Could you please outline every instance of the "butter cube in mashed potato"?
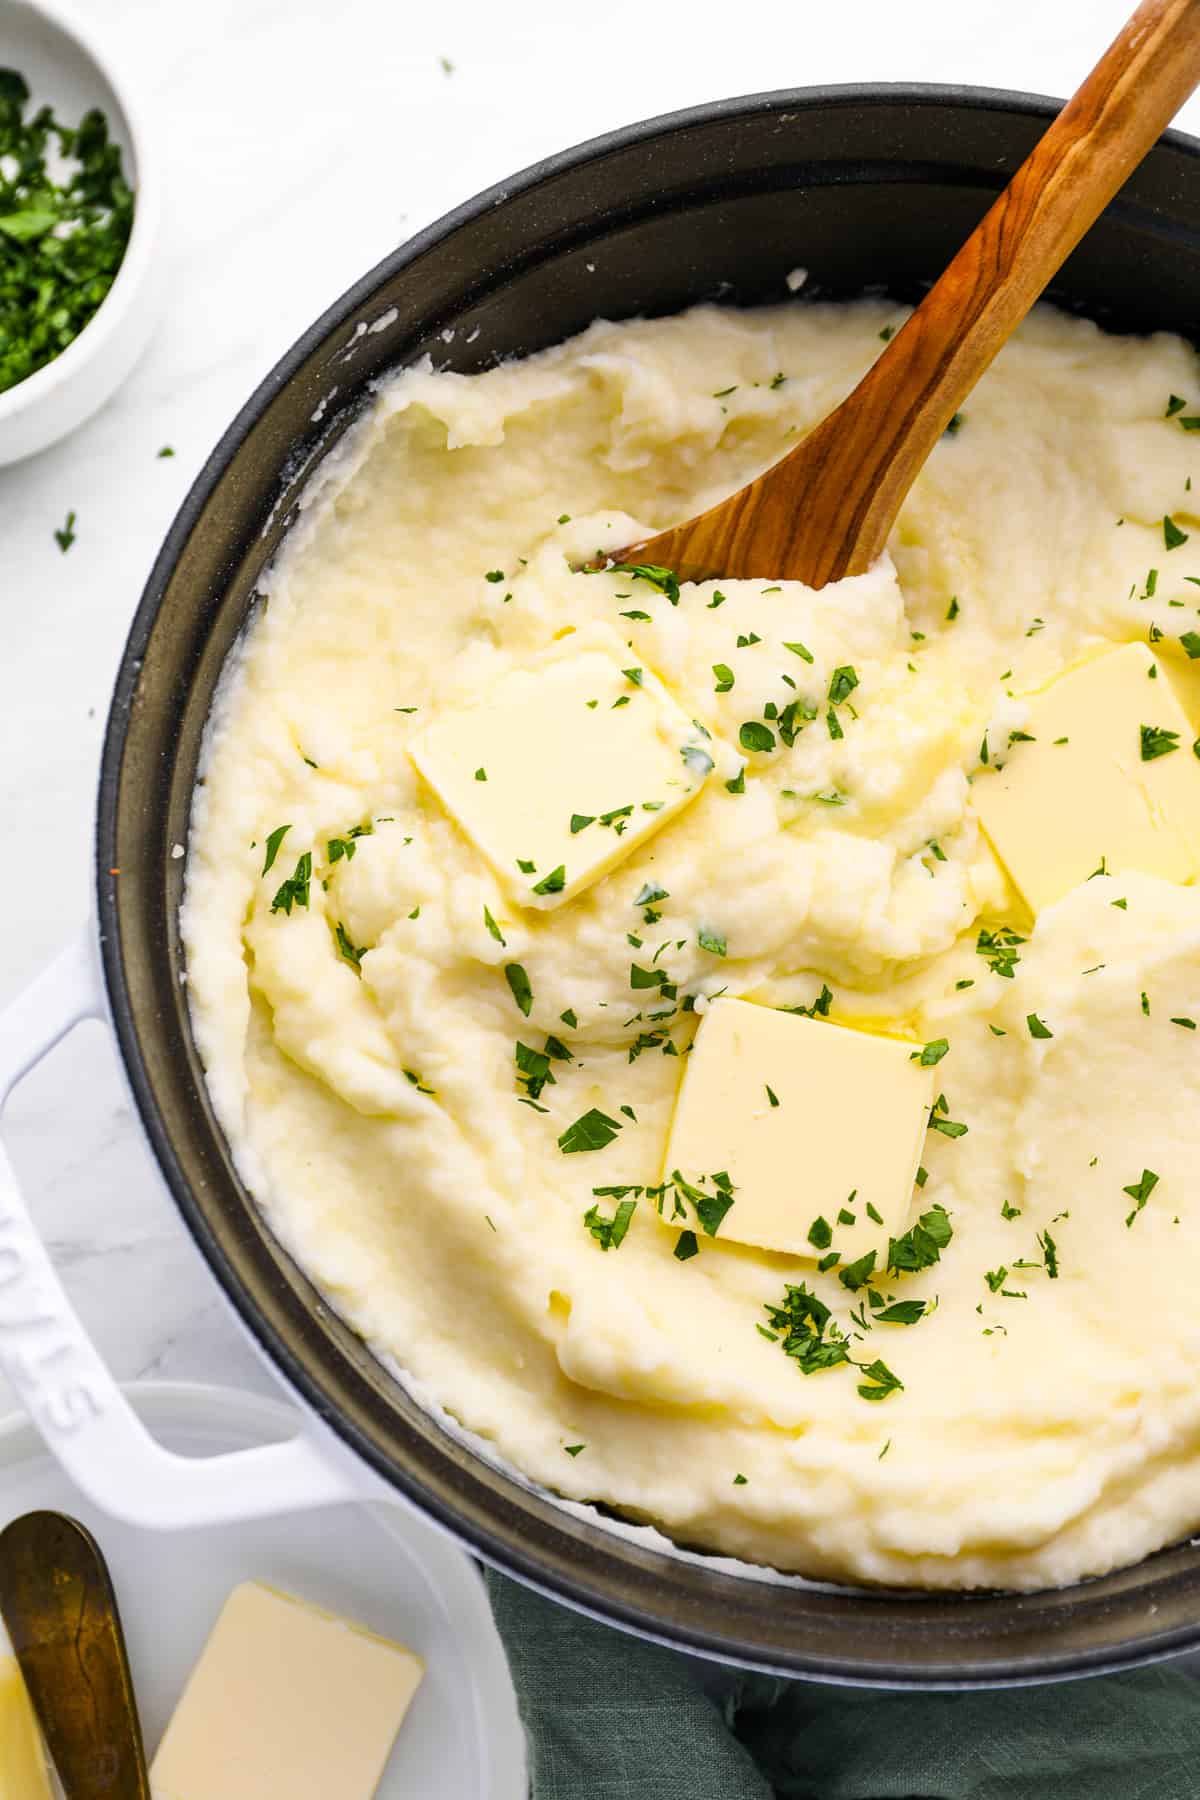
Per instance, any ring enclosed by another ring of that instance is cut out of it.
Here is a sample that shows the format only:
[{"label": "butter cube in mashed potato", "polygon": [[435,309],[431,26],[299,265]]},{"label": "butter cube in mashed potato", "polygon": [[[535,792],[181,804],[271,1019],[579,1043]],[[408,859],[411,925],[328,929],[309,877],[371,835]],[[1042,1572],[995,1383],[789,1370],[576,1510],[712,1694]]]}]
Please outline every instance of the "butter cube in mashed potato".
[{"label": "butter cube in mashed potato", "polygon": [[542,909],[559,906],[599,879],[669,821],[698,793],[715,760],[711,740],[676,704],[650,670],[622,666],[606,651],[591,649],[502,675],[481,699],[439,716],[410,749],[418,770],[467,837],[492,868],[513,904]]},{"label": "butter cube in mashed potato", "polygon": [[728,1174],[734,1201],[720,1224],[721,1238],[815,1260],[836,1249],[845,1262],[905,1231],[933,1093],[934,1071],[918,1060],[921,1046],[739,1000],[721,997],[711,1003],[699,1027],[679,1093],[664,1166],[664,1181],[677,1170],[692,1183]]},{"label": "butter cube in mashed potato", "polygon": [[1115,874],[1135,871],[1186,884],[1200,871],[1200,764],[1192,749],[1194,733],[1163,667],[1143,644],[1130,644],[1104,654],[1055,679],[1029,702],[1028,737],[1014,740],[999,771],[982,770],[974,780],[973,798],[984,831],[1030,909],[1036,914],[1100,870]]}]

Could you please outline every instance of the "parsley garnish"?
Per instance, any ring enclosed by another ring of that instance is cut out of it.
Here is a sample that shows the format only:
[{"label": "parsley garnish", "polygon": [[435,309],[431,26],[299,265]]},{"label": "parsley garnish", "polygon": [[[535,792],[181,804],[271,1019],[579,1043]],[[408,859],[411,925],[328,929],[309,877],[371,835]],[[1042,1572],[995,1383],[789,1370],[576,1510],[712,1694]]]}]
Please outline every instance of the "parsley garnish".
[{"label": "parsley garnish", "polygon": [[528,1017],[531,1011],[533,996],[530,982],[526,970],[519,964],[514,962],[505,965],[504,973],[514,1000],[524,1016]]},{"label": "parsley garnish", "polygon": [[727,953],[727,939],[722,935],[707,929],[700,929],[697,934],[697,941],[700,948],[716,956],[725,957]]},{"label": "parsley garnish", "polygon": [[1144,1168],[1140,1180],[1136,1183],[1123,1187],[1122,1191],[1136,1202],[1134,1209],[1130,1212],[1125,1221],[1127,1227],[1131,1226],[1138,1213],[1143,1209],[1148,1199],[1159,1181],[1159,1177],[1155,1172]]},{"label": "parsley garnish", "polygon": [[312,858],[311,852],[305,852],[299,857],[293,875],[284,882],[277,891],[271,904],[271,912],[282,911],[289,916],[294,906],[305,908],[309,906]]},{"label": "parsley garnish", "polygon": [[585,1226],[603,1250],[617,1249],[624,1240],[637,1204],[636,1199],[622,1199],[617,1203],[612,1219],[606,1219],[601,1215],[598,1207],[594,1204],[584,1215]]},{"label": "parsley garnish", "polygon": [[873,1248],[855,1261],[847,1265],[839,1271],[839,1280],[848,1290],[855,1292],[864,1286],[874,1272],[877,1256],[876,1252]]},{"label": "parsley garnish", "polygon": [[674,1257],[681,1261],[688,1260],[699,1253],[698,1241],[694,1232],[690,1230],[684,1230],[679,1233],[673,1251]]},{"label": "parsley garnish", "polygon": [[1162,525],[1165,548],[1169,551],[1181,546],[1188,541],[1189,534],[1184,532],[1169,515],[1163,517]]},{"label": "parsley garnish", "polygon": [[756,721],[747,721],[741,725],[739,732],[739,744],[748,751],[764,753],[774,750],[776,742],[774,734],[769,727]]},{"label": "parsley garnish", "polygon": [[602,1149],[612,1142],[621,1128],[620,1121],[614,1119],[595,1108],[591,1108],[564,1130],[557,1140],[559,1149],[565,1154],[595,1151]]},{"label": "parsley garnish", "polygon": [[566,877],[565,872],[565,865],[560,865],[532,886],[532,892],[539,895],[547,895],[562,892],[565,886]]},{"label": "parsley garnish", "polygon": [[1049,1279],[1057,1279],[1059,1272],[1057,1256],[1057,1247],[1050,1233],[1046,1231],[1037,1235],[1037,1241],[1042,1251],[1044,1264]]},{"label": "parsley garnish", "polygon": [[886,1267],[893,1273],[915,1273],[939,1262],[941,1253],[953,1237],[953,1229],[948,1215],[942,1206],[935,1204],[930,1210],[920,1215],[916,1224],[899,1238],[889,1239]]},{"label": "parsley garnish", "polygon": [[361,959],[368,951],[368,946],[356,947],[350,938],[343,924],[339,921],[336,926],[336,941],[342,958],[353,965],[361,975]]},{"label": "parsley garnish", "polygon": [[1178,749],[1179,732],[1144,724],[1139,727],[1141,750],[1141,760],[1149,762]]},{"label": "parsley garnish", "polygon": [[[65,554],[77,539],[74,529],[77,514],[73,511],[68,511],[64,527],[55,530],[53,535],[61,551]],[[3,243],[4,220],[0,220],[0,244]],[[0,354],[3,354],[4,347],[2,338],[0,338]]]},{"label": "parsley garnish", "polygon": [[807,1241],[816,1249],[823,1251],[829,1248],[832,1242],[832,1229],[828,1221],[823,1216],[819,1216],[813,1220],[807,1235]]},{"label": "parsley garnish", "polygon": [[1163,417],[1169,419],[1182,411],[1186,405],[1185,399],[1174,394],[1170,394]]},{"label": "parsley garnish", "polygon": [[858,685],[859,678],[853,666],[843,665],[835,669],[831,678],[828,697],[831,704],[836,705],[843,703]]},{"label": "parsley garnish", "polygon": [[783,647],[811,665],[814,661],[813,653],[801,642],[791,642],[785,641]]},{"label": "parsley garnish", "polygon": [[658,565],[616,565],[612,571],[630,579],[644,581],[664,594],[672,605],[679,605],[679,586],[678,577],[671,571]]},{"label": "parsley garnish", "polygon": [[976,952],[984,957],[990,969],[999,976],[1011,979],[1014,975],[1016,965],[1020,959],[1016,949],[1027,940],[1008,927],[999,925],[994,931],[980,929],[976,945]]},{"label": "parsley garnish", "polygon": [[913,1052],[910,1059],[918,1062],[920,1066],[936,1066],[947,1054],[949,1050],[948,1039],[940,1038],[926,1044],[920,1052]]},{"label": "parsley garnish", "polygon": [[845,1336],[831,1319],[830,1309],[804,1284],[786,1286],[783,1304],[779,1306],[765,1305],[764,1310],[785,1354],[794,1360],[805,1375],[844,1364],[850,1360]]},{"label": "parsley garnish", "polygon": [[764,1084],[769,1104],[772,1109],[778,1108],[781,1104],[777,1096],[769,1084]]},{"label": "parsley garnish", "polygon": [[712,671],[716,679],[715,693],[722,694],[729,691],[734,685],[735,678],[733,672],[729,666],[723,663],[712,664]]},{"label": "parsley garnish", "polygon": [[686,1181],[679,1170],[675,1168],[671,1175],[671,1183],[675,1190],[677,1212],[681,1198],[692,1204],[702,1229],[707,1235],[715,1236],[727,1212],[734,1203],[734,1189],[727,1172],[719,1171],[708,1177],[698,1177],[699,1182],[710,1181],[716,1191],[711,1194],[705,1192],[702,1187]]},{"label": "parsley garnish", "polygon": [[565,1453],[572,1457],[576,1457],[587,1447],[585,1443],[579,1443],[572,1445],[564,1445]]},{"label": "parsley garnish", "polygon": [[284,837],[291,828],[290,823],[277,828],[270,833],[265,842],[265,858],[262,871],[264,876],[268,873],[274,864]]},{"label": "parsley garnish", "polygon": [[861,1371],[867,1378],[870,1385],[860,1384],[856,1390],[863,1399],[874,1402],[882,1401],[892,1393],[903,1389],[904,1385],[881,1359],[877,1359],[868,1365],[860,1365]]},{"label": "parsley garnish", "polygon": [[483,909],[483,915],[485,926],[489,933],[503,948],[507,944],[495,919],[486,904]]},{"label": "parsley garnish", "polygon": [[1031,1037],[1038,1039],[1051,1039],[1054,1034],[1045,1024],[1036,1013],[1030,1013],[1025,1020]]}]

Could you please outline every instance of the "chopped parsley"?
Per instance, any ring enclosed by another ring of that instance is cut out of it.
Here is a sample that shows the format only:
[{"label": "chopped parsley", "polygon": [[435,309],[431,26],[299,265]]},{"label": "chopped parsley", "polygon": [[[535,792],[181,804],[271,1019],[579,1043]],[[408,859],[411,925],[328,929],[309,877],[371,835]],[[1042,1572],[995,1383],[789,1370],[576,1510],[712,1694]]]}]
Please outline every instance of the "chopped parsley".
[{"label": "chopped parsley", "polygon": [[1030,1036],[1036,1039],[1051,1039],[1054,1034],[1045,1024],[1036,1013],[1031,1013],[1025,1017]]},{"label": "chopped parsley", "polygon": [[1200,635],[1192,630],[1180,636],[1179,641],[1189,659],[1200,658]]},{"label": "chopped parsley", "polygon": [[564,1445],[565,1453],[572,1457],[577,1457],[587,1447],[585,1443],[579,1443],[572,1445]]},{"label": "chopped parsley", "polygon": [[659,565],[619,565],[614,568],[614,572],[633,580],[642,580],[664,594],[672,605],[679,605],[679,586],[678,577],[671,571]]},{"label": "chopped parsley", "polygon": [[943,1250],[951,1240],[953,1231],[949,1216],[942,1206],[936,1204],[929,1210],[921,1214],[916,1224],[900,1237],[889,1240],[886,1266],[889,1271],[897,1274],[918,1272],[937,1263]]},{"label": "chopped parsley", "polygon": [[843,665],[835,669],[831,678],[828,697],[831,705],[843,704],[858,685],[859,678],[853,666]]},{"label": "chopped parsley", "polygon": [[1152,761],[1178,749],[1179,732],[1150,725],[1143,724],[1139,727],[1141,751],[1141,760],[1145,762]]},{"label": "chopped parsley", "polygon": [[498,925],[486,904],[483,909],[483,915],[485,926],[489,933],[502,947],[506,947],[506,941]]},{"label": "chopped parsley", "polygon": [[289,823],[272,830],[265,842],[265,857],[262,872],[264,876],[268,873],[274,864],[283,839],[291,828]]},{"label": "chopped parsley", "polygon": [[1056,1243],[1047,1229],[1036,1237],[1042,1255],[1048,1278],[1053,1280],[1058,1278],[1059,1272]]},{"label": "chopped parsley", "polygon": [[675,1191],[675,1204],[678,1211],[681,1198],[693,1206],[702,1229],[708,1236],[715,1236],[729,1209],[734,1203],[734,1189],[727,1172],[719,1171],[708,1177],[699,1177],[699,1182],[710,1181],[715,1191],[710,1195],[701,1186],[686,1181],[679,1170],[674,1169],[670,1178]]},{"label": "chopped parsley", "polygon": [[353,965],[357,972],[361,974],[361,962],[369,947],[356,947],[350,938],[343,923],[339,921],[336,926],[335,936],[339,951],[343,959]]},{"label": "chopped parsley", "polygon": [[776,743],[775,735],[767,725],[754,721],[747,721],[741,725],[739,732],[739,742],[742,748],[748,751],[764,753],[774,750]]},{"label": "chopped parsley", "polygon": [[929,1128],[955,1140],[967,1134],[968,1128],[966,1124],[953,1121],[946,1117],[947,1102],[944,1094],[939,1094],[932,1107],[929,1122]]},{"label": "chopped parsley", "polygon": [[613,1141],[621,1128],[621,1123],[595,1108],[591,1108],[569,1126],[558,1138],[558,1148],[565,1154],[599,1151]]},{"label": "chopped parsley", "polygon": [[583,1217],[585,1225],[602,1250],[617,1249],[624,1240],[637,1205],[637,1199],[622,1199],[617,1204],[611,1219],[605,1219],[596,1205],[591,1206]]},{"label": "chopped parsley", "polygon": [[503,571],[495,569],[487,572],[485,578],[490,584],[497,584],[505,581],[505,575]]},{"label": "chopped parsley", "polygon": [[1137,1183],[1122,1187],[1122,1192],[1134,1200],[1136,1204],[1125,1220],[1126,1227],[1130,1227],[1137,1215],[1144,1207],[1159,1180],[1159,1176],[1155,1172],[1144,1168],[1140,1179]]},{"label": "chopped parsley", "polygon": [[949,1048],[948,1039],[940,1038],[928,1042],[919,1053],[914,1051],[910,1058],[925,1067],[936,1066],[948,1054]]},{"label": "chopped parsley", "polygon": [[1019,960],[1018,947],[1027,941],[1008,926],[998,926],[993,932],[981,927],[976,944],[976,952],[985,958],[989,968],[999,976],[1010,979],[1014,977],[1015,967]]},{"label": "chopped parsley", "polygon": [[772,1109],[777,1108],[781,1105],[778,1097],[768,1083],[764,1084],[769,1104]]},{"label": "chopped parsley", "polygon": [[[55,530],[53,535],[62,553],[69,551],[76,539],[74,528],[76,520],[76,513],[70,510],[66,516],[65,525]],[[0,220],[0,246],[3,245],[4,220]],[[0,356],[4,349],[2,337],[0,340]]]},{"label": "chopped parsley", "polygon": [[884,1400],[892,1393],[903,1389],[904,1384],[887,1366],[880,1358],[867,1365],[859,1365],[862,1373],[867,1379],[867,1384],[860,1384],[856,1389],[862,1399],[875,1402]]},{"label": "chopped parsley", "polygon": [[809,664],[814,662],[813,653],[802,643],[798,641],[784,641],[783,648],[796,655]]},{"label": "chopped parsley", "polygon": [[298,859],[293,875],[282,883],[272,900],[271,913],[282,911],[290,916],[294,906],[307,909],[309,905],[312,868],[312,852],[305,852]]},{"label": "chopped parsley", "polygon": [[1165,548],[1169,551],[1181,546],[1188,541],[1189,534],[1181,529],[1170,516],[1166,514],[1162,521],[1162,526]]},{"label": "chopped parsley", "polygon": [[707,929],[700,929],[697,934],[697,941],[700,948],[716,956],[725,957],[727,953],[727,939],[722,935]]},{"label": "chopped parsley", "polygon": [[734,685],[735,680],[734,673],[728,665],[723,663],[712,664],[712,671],[716,679],[715,693],[720,694],[728,692]]},{"label": "chopped parsley", "polygon": [[815,1248],[822,1251],[828,1250],[832,1242],[832,1228],[827,1220],[823,1216],[819,1216],[813,1220],[807,1234],[807,1241]]},{"label": "chopped parsley", "polygon": [[686,1261],[699,1254],[699,1246],[695,1232],[691,1230],[683,1230],[679,1234],[673,1249],[673,1256],[680,1261]]},{"label": "chopped parsley", "polygon": [[522,965],[514,962],[505,965],[504,973],[514,1000],[524,1016],[528,1017],[531,1010],[533,998],[531,985],[527,974]]},{"label": "chopped parsley", "polygon": [[830,1309],[802,1283],[786,1285],[783,1302],[780,1306],[764,1305],[768,1320],[785,1354],[796,1362],[802,1373],[807,1375],[844,1364],[850,1360],[846,1337],[832,1320]]},{"label": "chopped parsley", "polygon": [[562,892],[566,881],[565,865],[560,864],[532,887],[532,893],[540,895],[547,895]]}]

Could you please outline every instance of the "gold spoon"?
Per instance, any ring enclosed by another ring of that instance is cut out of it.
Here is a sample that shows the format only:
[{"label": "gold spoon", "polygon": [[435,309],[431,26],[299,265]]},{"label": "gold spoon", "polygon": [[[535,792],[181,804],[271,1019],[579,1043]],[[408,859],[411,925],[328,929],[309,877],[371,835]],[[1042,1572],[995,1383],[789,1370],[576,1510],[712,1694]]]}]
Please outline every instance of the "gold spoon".
[{"label": "gold spoon", "polygon": [[140,1726],[116,1599],[103,1555],[91,1535],[78,1523],[57,1512],[40,1511],[18,1518],[0,1534],[0,1609],[61,1785],[69,1800],[151,1800]]},{"label": "gold spoon", "polygon": [[1060,266],[1160,135],[1200,79],[1200,0],[1145,0],[912,315],[847,399],[783,459],[745,487],[703,514],[610,556],[607,563],[664,565],[682,579],[761,577],[797,579],[815,588],[868,569],[884,549],[901,504],[929,454],[964,400]]}]

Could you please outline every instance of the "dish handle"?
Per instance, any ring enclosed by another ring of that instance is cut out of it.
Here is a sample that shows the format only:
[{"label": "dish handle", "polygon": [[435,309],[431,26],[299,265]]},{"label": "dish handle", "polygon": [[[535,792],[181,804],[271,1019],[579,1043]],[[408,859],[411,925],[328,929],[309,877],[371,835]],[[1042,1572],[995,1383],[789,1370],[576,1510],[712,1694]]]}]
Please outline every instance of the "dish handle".
[{"label": "dish handle", "polygon": [[[79,1488],[105,1512],[145,1528],[172,1529],[213,1525],[369,1498],[371,1477],[353,1464],[350,1454],[312,1423],[285,1442],[205,1458],[181,1457],[156,1441],[140,1421],[83,1326],[60,1281],[19,1188],[13,1168],[0,1143],[0,1365],[51,1450]],[[0,1016],[0,1114],[15,1085],[81,1021],[105,1017],[104,999],[88,936],[80,936]]]}]

